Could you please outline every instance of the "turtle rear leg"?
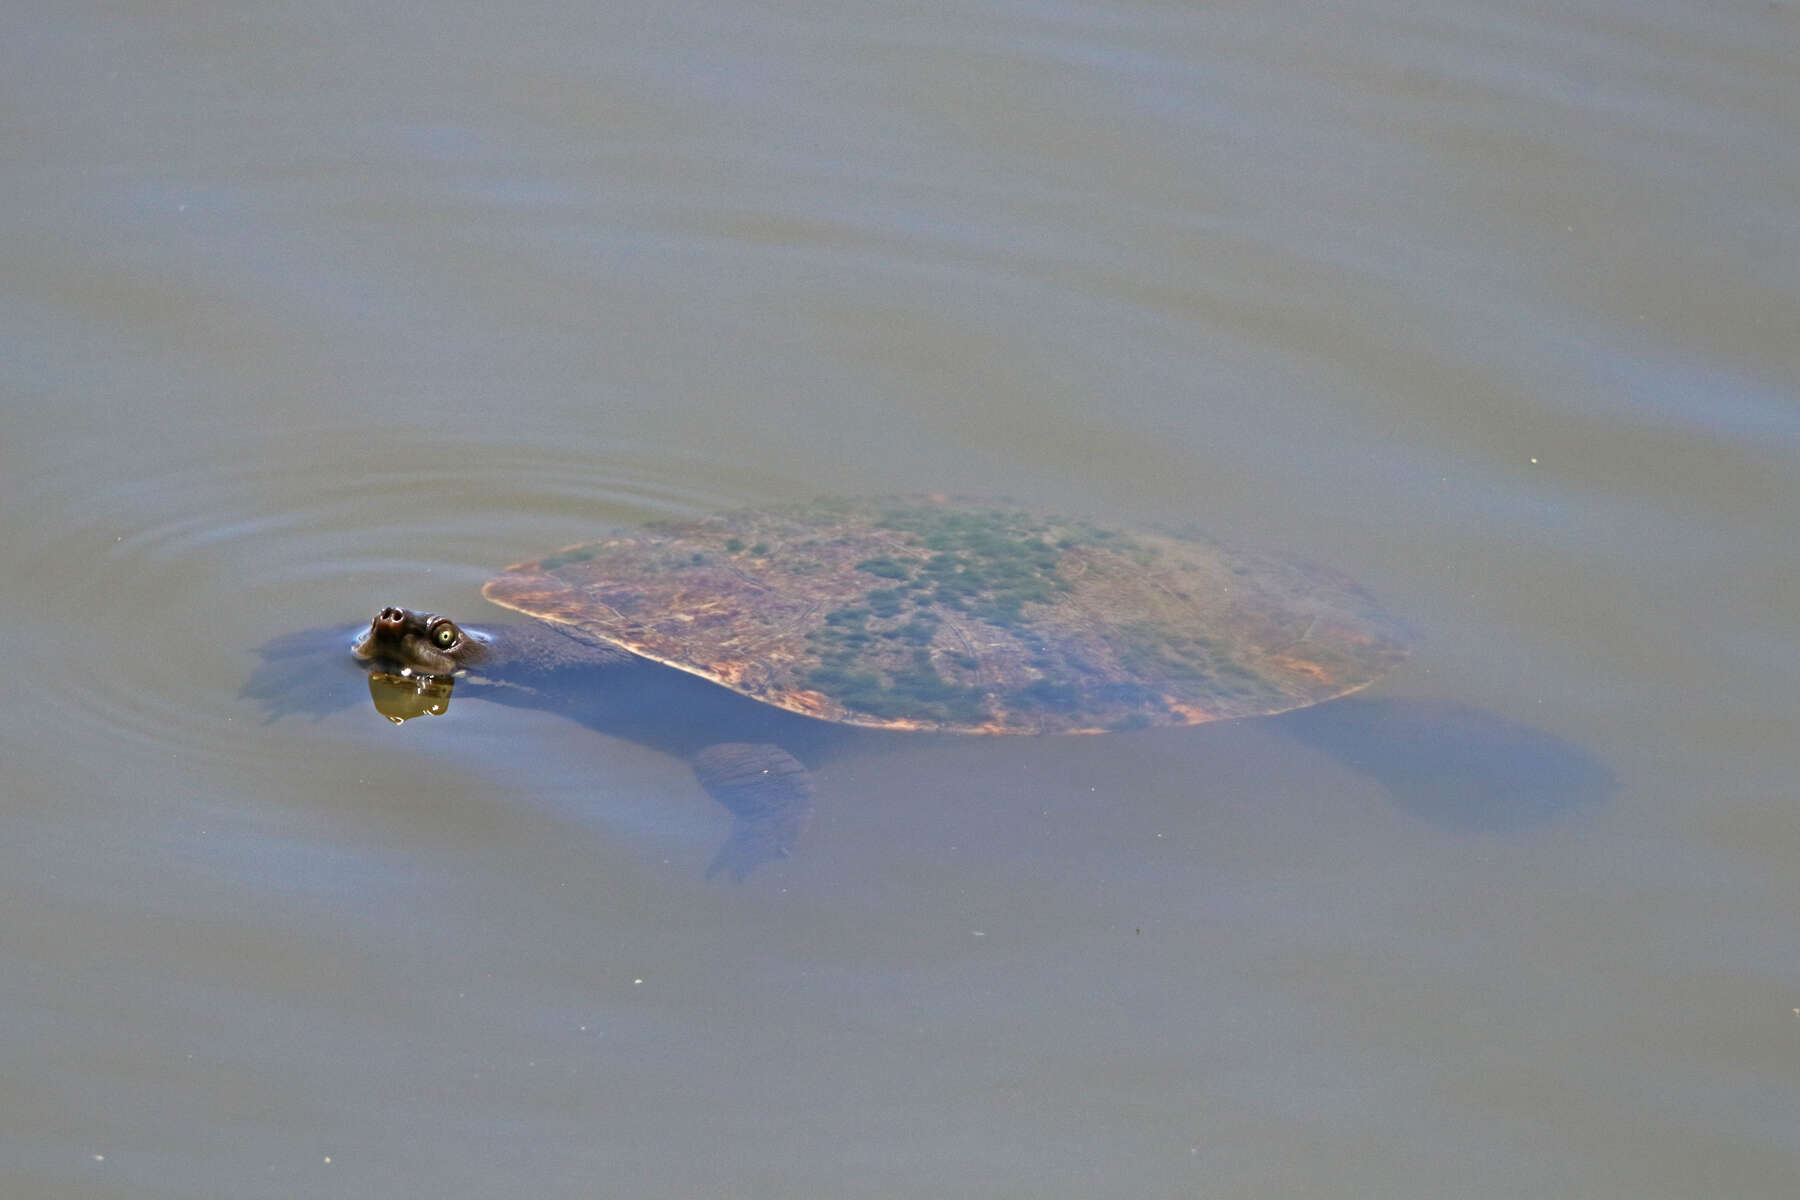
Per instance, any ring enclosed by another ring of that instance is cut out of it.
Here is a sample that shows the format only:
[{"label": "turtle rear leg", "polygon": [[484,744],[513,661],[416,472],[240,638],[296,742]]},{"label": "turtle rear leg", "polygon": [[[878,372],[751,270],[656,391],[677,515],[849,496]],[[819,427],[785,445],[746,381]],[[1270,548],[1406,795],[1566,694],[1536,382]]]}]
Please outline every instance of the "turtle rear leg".
[{"label": "turtle rear leg", "polygon": [[773,744],[719,743],[704,748],[693,757],[692,766],[702,787],[734,816],[732,833],[705,872],[709,879],[723,871],[740,882],[762,863],[791,854],[813,811],[814,784],[806,767],[789,752]]}]

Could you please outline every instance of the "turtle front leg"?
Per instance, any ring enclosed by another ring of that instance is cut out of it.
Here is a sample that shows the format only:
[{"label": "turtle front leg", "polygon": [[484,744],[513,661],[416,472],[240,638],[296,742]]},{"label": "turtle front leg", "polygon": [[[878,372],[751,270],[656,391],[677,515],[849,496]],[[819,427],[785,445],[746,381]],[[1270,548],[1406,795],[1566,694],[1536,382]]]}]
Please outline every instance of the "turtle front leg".
[{"label": "turtle front leg", "polygon": [[306,631],[274,637],[255,650],[260,660],[237,696],[260,709],[267,722],[289,715],[306,715],[317,719],[368,702],[367,670],[353,658],[349,649],[358,630],[339,627]]},{"label": "turtle front leg", "polygon": [[704,748],[693,757],[692,766],[702,787],[734,816],[733,831],[708,868],[707,879],[725,870],[740,883],[762,863],[791,854],[813,811],[814,784],[806,767],[789,752],[773,744],[719,743]]}]

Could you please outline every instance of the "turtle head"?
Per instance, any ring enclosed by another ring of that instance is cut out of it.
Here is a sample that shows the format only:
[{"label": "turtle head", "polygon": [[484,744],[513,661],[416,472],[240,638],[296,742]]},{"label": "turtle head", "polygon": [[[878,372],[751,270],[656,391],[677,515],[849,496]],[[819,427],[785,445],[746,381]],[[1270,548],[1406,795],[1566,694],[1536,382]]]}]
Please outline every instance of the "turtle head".
[{"label": "turtle head", "polygon": [[398,670],[401,674],[453,675],[483,660],[489,651],[489,637],[458,625],[447,618],[391,606],[383,609],[351,646],[352,655],[364,665]]}]

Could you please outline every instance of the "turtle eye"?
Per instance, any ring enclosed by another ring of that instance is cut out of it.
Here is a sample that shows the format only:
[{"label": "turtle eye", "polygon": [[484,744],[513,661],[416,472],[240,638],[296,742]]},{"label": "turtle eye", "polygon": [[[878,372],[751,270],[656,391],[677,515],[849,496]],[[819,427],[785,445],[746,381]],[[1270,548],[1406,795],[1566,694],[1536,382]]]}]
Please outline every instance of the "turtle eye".
[{"label": "turtle eye", "polygon": [[451,622],[445,621],[438,625],[433,634],[434,641],[441,649],[448,649],[455,644],[458,638],[458,632],[456,628]]}]

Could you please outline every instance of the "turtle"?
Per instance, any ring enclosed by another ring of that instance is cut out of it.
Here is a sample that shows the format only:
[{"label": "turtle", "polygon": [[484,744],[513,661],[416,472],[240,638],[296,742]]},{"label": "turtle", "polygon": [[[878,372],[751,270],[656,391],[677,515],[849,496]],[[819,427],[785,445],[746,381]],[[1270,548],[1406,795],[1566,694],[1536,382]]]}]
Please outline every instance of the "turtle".
[{"label": "turtle", "polygon": [[[389,604],[352,638],[349,657],[387,697],[392,720],[444,709],[453,685],[508,703],[553,708],[589,725],[665,748],[689,761],[701,786],[732,815],[732,831],[707,872],[741,878],[794,848],[814,804],[812,765],[855,738],[926,732],[981,737],[1112,733],[1276,715],[1347,696],[1384,677],[1409,655],[1411,632],[1342,572],[1279,555],[1233,547],[1193,532],[1121,527],[1002,501],[906,496],[841,498],[650,524],[518,562],[486,581],[482,596],[526,621],[484,627]],[[248,690],[276,709],[281,681],[266,673]]]}]

